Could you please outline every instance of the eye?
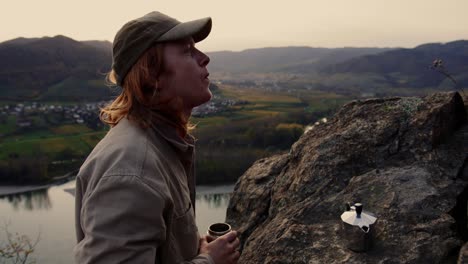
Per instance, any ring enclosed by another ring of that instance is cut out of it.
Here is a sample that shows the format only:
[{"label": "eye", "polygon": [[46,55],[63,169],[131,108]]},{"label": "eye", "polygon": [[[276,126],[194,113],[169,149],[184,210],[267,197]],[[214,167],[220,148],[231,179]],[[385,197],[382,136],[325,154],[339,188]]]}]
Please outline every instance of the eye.
[{"label": "eye", "polygon": [[186,45],[183,50],[184,54],[192,54],[193,50],[192,46],[190,45]]},{"label": "eye", "polygon": [[196,49],[194,44],[192,43],[187,43],[185,46],[184,44],[183,53],[187,55],[194,56],[194,53],[195,55],[197,49]]}]

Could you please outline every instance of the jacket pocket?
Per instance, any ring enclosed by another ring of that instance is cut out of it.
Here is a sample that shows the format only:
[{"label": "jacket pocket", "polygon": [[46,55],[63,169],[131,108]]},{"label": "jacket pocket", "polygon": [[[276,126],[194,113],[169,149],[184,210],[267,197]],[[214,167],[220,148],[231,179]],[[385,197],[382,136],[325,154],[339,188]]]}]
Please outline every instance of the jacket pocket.
[{"label": "jacket pocket", "polygon": [[188,208],[182,214],[178,215],[174,215],[172,223],[172,235],[174,239],[173,247],[174,246],[174,250],[180,254],[184,260],[189,260],[195,257],[198,253],[199,242],[199,238],[198,229],[196,225],[193,209],[190,202]]},{"label": "jacket pocket", "polygon": [[174,221],[176,221],[180,219],[181,218],[183,218],[188,214],[186,213],[190,213],[190,211],[193,211],[191,202],[188,202],[188,205],[184,206],[184,207],[177,210],[177,207],[174,213],[173,220]]},{"label": "jacket pocket", "polygon": [[195,216],[193,210],[193,208],[191,202],[189,202],[187,208],[181,213],[175,213],[173,219],[173,229],[178,233],[182,233],[186,234],[193,233],[197,235],[197,240],[198,238],[198,229],[196,225]]}]

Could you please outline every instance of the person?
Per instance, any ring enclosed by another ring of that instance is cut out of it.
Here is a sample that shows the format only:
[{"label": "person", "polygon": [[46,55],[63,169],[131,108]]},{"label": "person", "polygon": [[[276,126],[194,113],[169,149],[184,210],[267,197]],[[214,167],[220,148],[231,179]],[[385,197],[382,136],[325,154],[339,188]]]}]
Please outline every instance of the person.
[{"label": "person", "polygon": [[190,134],[191,127],[189,120],[193,108],[211,100],[207,67],[210,58],[195,47],[195,43],[205,39],[211,31],[212,18],[205,18],[183,23],[159,12],[152,12],[127,23],[116,34],[113,44],[113,58],[112,69],[107,79],[123,88],[120,94],[112,103],[100,110],[101,119],[112,127],[103,139],[98,143],[82,165],[76,178],[76,220],[77,244],[74,249],[75,263],[208,263],[212,264],[227,263],[236,263],[239,257],[237,231],[232,231],[216,239],[208,236],[200,236],[195,221],[194,139]]}]

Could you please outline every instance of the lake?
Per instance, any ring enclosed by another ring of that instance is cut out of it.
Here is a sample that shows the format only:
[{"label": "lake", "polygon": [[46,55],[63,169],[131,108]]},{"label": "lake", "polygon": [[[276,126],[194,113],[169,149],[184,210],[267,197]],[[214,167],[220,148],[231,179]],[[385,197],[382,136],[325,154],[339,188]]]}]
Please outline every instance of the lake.
[{"label": "lake", "polygon": [[[72,251],[76,242],[74,226],[74,196],[65,190],[67,190],[75,187],[75,182],[71,181],[64,184],[50,187],[45,189],[19,194],[0,197],[0,244],[6,240],[6,236],[3,228],[7,222],[10,233],[18,233],[22,235],[27,235],[33,242],[39,234],[39,241],[34,252],[29,259],[34,259],[38,263],[58,264],[65,263],[73,263],[73,256]],[[200,233],[205,233],[209,225],[215,222],[224,222],[225,218],[226,210],[234,185],[224,185],[220,186],[197,186],[196,209],[197,223]]]}]

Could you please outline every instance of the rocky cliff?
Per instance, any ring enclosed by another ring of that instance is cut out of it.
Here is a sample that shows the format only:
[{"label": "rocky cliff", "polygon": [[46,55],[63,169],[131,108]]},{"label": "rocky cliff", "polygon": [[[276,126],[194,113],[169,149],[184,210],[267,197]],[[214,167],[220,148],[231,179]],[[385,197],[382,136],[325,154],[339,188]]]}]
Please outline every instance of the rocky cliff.
[{"label": "rocky cliff", "polygon": [[[424,97],[373,99],[346,104],[329,122],[317,125],[303,135],[292,147],[289,153],[259,160],[238,180],[228,208],[226,221],[241,233],[241,263],[434,263],[455,262],[460,248],[468,238],[467,221],[468,175],[468,134],[467,113],[462,97],[457,93],[437,93]],[[363,253],[356,253],[346,247],[347,238],[342,231],[341,215],[347,202],[362,202],[365,209],[375,214],[379,219],[371,226],[374,236],[372,249]]]}]

